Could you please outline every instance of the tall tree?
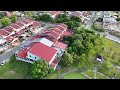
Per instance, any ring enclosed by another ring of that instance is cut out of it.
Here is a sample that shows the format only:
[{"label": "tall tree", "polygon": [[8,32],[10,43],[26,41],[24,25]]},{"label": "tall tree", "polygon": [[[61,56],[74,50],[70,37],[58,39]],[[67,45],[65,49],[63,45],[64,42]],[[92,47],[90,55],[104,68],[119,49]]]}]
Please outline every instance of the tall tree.
[{"label": "tall tree", "polygon": [[17,16],[14,15],[10,17],[11,22],[15,23],[17,20]]},{"label": "tall tree", "polygon": [[1,25],[5,26],[9,26],[11,22],[9,18],[5,17],[4,16],[1,20]]},{"label": "tall tree", "polygon": [[31,71],[33,78],[38,79],[42,78],[48,74],[49,72],[49,66],[47,61],[42,59],[39,60],[32,65]]},{"label": "tall tree", "polygon": [[73,60],[72,55],[66,52],[61,58],[61,61],[60,61],[63,66],[71,66],[69,65],[73,64]]}]

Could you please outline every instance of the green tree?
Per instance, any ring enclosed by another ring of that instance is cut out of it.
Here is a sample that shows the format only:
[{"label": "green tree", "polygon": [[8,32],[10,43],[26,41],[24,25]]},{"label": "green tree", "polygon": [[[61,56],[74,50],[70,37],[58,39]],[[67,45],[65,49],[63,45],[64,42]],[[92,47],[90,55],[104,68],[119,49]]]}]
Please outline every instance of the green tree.
[{"label": "green tree", "polygon": [[31,18],[33,15],[32,11],[26,11],[24,12],[25,16],[26,16]]},{"label": "green tree", "polygon": [[11,23],[10,19],[6,17],[3,17],[1,20],[1,26],[2,24],[5,28],[5,26],[9,26]]},{"label": "green tree", "polygon": [[60,63],[64,66],[71,66],[69,65],[73,64],[73,59],[72,55],[66,52],[67,53],[63,54],[63,56],[61,58]]},{"label": "green tree", "polygon": [[38,19],[46,22],[54,22],[53,18],[49,15],[47,14],[43,14],[39,16]]},{"label": "green tree", "polygon": [[38,79],[40,79],[47,75],[49,72],[49,66],[47,61],[42,59],[37,61],[32,65],[31,71],[31,75],[32,73],[33,78]]},{"label": "green tree", "polygon": [[81,19],[79,17],[75,16],[72,16],[71,15],[70,20],[78,22],[81,22]]},{"label": "green tree", "polygon": [[14,15],[10,17],[11,22],[15,23],[17,20],[17,16]]}]

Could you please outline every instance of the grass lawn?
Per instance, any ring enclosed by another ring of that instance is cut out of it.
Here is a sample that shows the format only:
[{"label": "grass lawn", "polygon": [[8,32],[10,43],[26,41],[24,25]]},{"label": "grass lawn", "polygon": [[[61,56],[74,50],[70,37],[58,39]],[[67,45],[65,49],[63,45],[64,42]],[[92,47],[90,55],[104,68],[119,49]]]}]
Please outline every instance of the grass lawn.
[{"label": "grass lawn", "polygon": [[[86,74],[93,79],[94,79],[94,72],[90,71],[87,71],[87,70],[83,72]],[[97,73],[96,75],[96,79],[108,79],[106,77],[101,75]]]},{"label": "grass lawn", "polygon": [[86,79],[88,78],[79,72],[71,72],[67,74],[62,77],[62,79]]},{"label": "grass lawn", "polygon": [[0,78],[3,79],[22,79],[26,78],[30,76],[30,72],[31,64],[19,61],[15,60],[14,57],[11,57],[10,61],[3,66],[0,66]]}]

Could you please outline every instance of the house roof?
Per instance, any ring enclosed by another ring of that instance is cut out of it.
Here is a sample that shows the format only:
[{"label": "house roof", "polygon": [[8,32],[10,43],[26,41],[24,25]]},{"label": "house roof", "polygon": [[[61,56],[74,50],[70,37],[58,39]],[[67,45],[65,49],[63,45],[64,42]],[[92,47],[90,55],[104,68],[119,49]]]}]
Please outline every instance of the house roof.
[{"label": "house roof", "polygon": [[7,36],[10,34],[3,29],[0,29],[0,35]]},{"label": "house roof", "polygon": [[61,23],[57,25],[64,27],[65,28],[69,27],[66,25],[67,24]]},{"label": "house roof", "polygon": [[59,11],[50,11],[49,13],[52,15],[56,15],[59,14]]},{"label": "house roof", "polygon": [[64,50],[66,49],[68,45],[60,42],[57,42],[54,46]]},{"label": "house roof", "polygon": [[29,22],[24,19],[25,20],[20,21],[25,24],[29,24]]},{"label": "house roof", "polygon": [[24,25],[24,24],[20,22],[16,22],[15,24],[19,25],[17,26],[23,27]]},{"label": "house roof", "polygon": [[28,51],[29,52],[35,55],[48,61],[49,63],[53,57],[57,51],[57,50],[54,49],[43,44],[39,42],[37,44]]},{"label": "house roof", "polygon": [[25,48],[16,55],[21,58],[26,58],[27,54],[27,50],[28,52],[27,48]]},{"label": "house roof", "polygon": [[50,65],[51,66],[54,68],[57,64],[58,64],[59,60],[58,58],[55,58]]},{"label": "house roof", "polygon": [[23,19],[28,22],[31,22],[34,21],[28,18]]},{"label": "house roof", "polygon": [[64,30],[64,27],[63,27],[56,25],[54,26],[53,27],[53,28],[57,28],[62,31]]},{"label": "house roof", "polygon": [[17,35],[20,35],[24,33],[24,30],[21,30],[17,32]]},{"label": "house roof", "polygon": [[4,27],[3,29],[8,32],[13,32],[14,30],[10,27]]},{"label": "house roof", "polygon": [[58,39],[51,37],[53,36],[45,36],[45,38],[46,38],[53,42],[54,44],[57,40]]},{"label": "house roof", "polygon": [[26,58],[27,54],[28,51],[38,43],[35,42],[30,44],[18,53],[17,56],[22,58]]},{"label": "house roof", "polygon": [[60,35],[53,31],[52,30],[49,34],[55,38],[58,38]]},{"label": "house roof", "polygon": [[64,32],[64,36],[71,36],[73,33],[74,32],[68,29],[66,30],[68,31]]},{"label": "house roof", "polygon": [[36,21],[34,21],[32,25],[33,26],[35,27],[40,26],[40,23]]},{"label": "house roof", "polygon": [[49,36],[53,36],[52,37],[57,39],[59,36],[59,34],[51,30],[49,31],[45,31],[44,34]]},{"label": "house roof", "polygon": [[11,25],[10,26],[16,29],[19,29],[21,27],[16,25],[17,24],[13,24]]},{"label": "house roof", "polygon": [[12,36],[10,36],[5,39],[6,40],[10,42],[13,41],[14,37]]},{"label": "house roof", "polygon": [[63,32],[58,29],[53,29],[53,31],[54,31],[60,35],[60,34]]}]

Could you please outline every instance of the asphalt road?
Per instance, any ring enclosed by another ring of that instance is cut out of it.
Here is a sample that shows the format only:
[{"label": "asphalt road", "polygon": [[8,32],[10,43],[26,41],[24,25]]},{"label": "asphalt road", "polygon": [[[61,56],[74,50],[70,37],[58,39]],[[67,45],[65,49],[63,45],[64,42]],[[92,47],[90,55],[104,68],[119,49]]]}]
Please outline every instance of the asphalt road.
[{"label": "asphalt road", "polygon": [[[22,44],[20,45],[16,47],[15,47],[9,51],[8,52],[4,52],[4,53],[0,55],[0,64],[4,61],[8,61],[10,59],[11,55],[13,55],[16,51],[17,50],[24,44]],[[47,26],[43,27],[39,33],[39,34],[43,32],[46,28],[52,25],[52,24],[48,25],[45,25]],[[34,36],[38,34],[38,33],[34,35],[27,39],[28,40],[32,38]]]}]

